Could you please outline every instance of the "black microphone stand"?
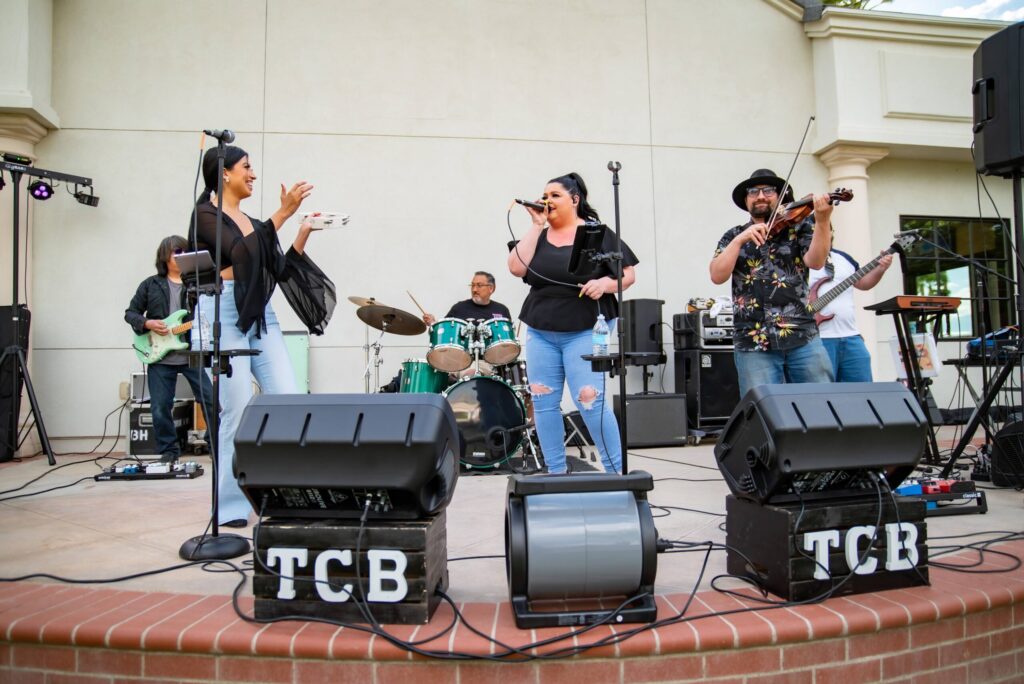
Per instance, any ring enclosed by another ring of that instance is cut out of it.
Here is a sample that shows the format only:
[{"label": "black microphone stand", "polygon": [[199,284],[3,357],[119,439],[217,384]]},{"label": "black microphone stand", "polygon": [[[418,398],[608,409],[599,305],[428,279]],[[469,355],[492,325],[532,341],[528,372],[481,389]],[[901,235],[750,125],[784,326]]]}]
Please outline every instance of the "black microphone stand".
[{"label": "black microphone stand", "polygon": [[623,291],[622,280],[623,274],[621,228],[620,220],[619,175],[621,168],[621,163],[616,161],[610,161],[607,168],[612,174],[613,198],[615,222],[616,244],[616,250],[618,257],[615,262],[617,286],[617,303],[619,315],[619,320],[616,326],[618,341],[619,388],[621,409],[619,413],[619,427],[620,435],[622,474],[628,473],[627,460],[627,417],[626,402],[627,398],[624,332],[622,323],[623,303]]},{"label": "black microphone stand", "polygon": [[[602,263],[612,263],[617,283],[616,295],[619,312],[619,320],[617,325],[618,351],[617,356],[605,356],[583,355],[583,359],[591,362],[592,368],[595,372],[608,372],[613,378],[618,372],[621,408],[617,417],[620,435],[621,461],[622,474],[627,473],[627,432],[628,428],[626,413],[626,358],[634,356],[643,356],[643,354],[626,354],[624,350],[624,330],[621,324],[622,308],[622,294],[623,258],[621,232],[619,190],[619,172],[622,163],[615,161],[609,161],[608,168],[612,173],[615,219],[616,251],[604,253],[588,245],[586,238],[579,246],[578,260],[588,260],[595,268]],[[573,271],[578,244],[574,244],[574,253],[570,258],[570,271]],[[607,230],[602,224],[600,230]]]},{"label": "black microphone stand", "polygon": [[219,493],[218,489],[220,444],[219,434],[220,388],[220,375],[225,372],[230,377],[230,362],[227,360],[227,369],[223,367],[226,360],[222,359],[220,343],[221,337],[220,304],[222,285],[221,271],[223,212],[223,176],[226,145],[223,139],[218,138],[217,157],[217,198],[215,256],[214,320],[212,328],[212,359],[211,368],[213,391],[213,415],[208,418],[208,428],[211,447],[212,505],[211,534],[194,537],[184,542],[179,550],[179,556],[186,560],[227,560],[250,552],[248,540],[236,534],[220,534],[218,525],[219,505]]}]

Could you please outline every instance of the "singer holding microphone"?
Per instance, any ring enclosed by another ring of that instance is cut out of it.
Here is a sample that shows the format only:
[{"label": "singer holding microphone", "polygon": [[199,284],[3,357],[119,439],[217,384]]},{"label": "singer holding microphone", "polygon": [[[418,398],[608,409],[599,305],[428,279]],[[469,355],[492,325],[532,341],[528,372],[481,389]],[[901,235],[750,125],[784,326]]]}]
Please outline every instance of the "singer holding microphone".
[{"label": "singer holding microphone", "polygon": [[[619,430],[614,414],[605,399],[603,374],[592,370],[590,362],[581,357],[592,353],[592,330],[600,313],[611,325],[618,315],[616,274],[613,266],[602,262],[586,277],[569,274],[569,262],[577,226],[599,220],[598,212],[587,202],[587,187],[578,173],[570,173],[548,181],[540,202],[523,204],[533,220],[531,227],[521,240],[510,244],[509,271],[531,286],[519,317],[528,327],[525,337],[525,352],[531,380],[530,389],[534,404],[536,426],[548,473],[563,473],[567,471],[561,401],[566,383],[600,453],[605,472],[621,471],[621,450]],[[635,282],[634,266],[639,260],[623,241],[623,290]],[[608,231],[601,251],[616,252],[615,235]]]},{"label": "singer holding microphone", "polygon": [[[259,350],[258,356],[233,356],[231,377],[221,373],[218,467],[219,525],[245,527],[250,508],[233,474],[234,436],[243,411],[253,394],[251,377],[255,377],[263,394],[295,392],[295,380],[281,329],[270,301],[275,288],[279,285],[293,309],[312,334],[321,334],[331,316],[336,300],[334,285],[304,252],[312,227],[304,221],[287,255],[282,252],[277,233],[314,189],[303,180],[286,190],[281,184],[279,209],[266,221],[259,221],[243,213],[239,203],[250,196],[256,176],[247,153],[241,148],[229,145],[225,152],[223,184],[223,222],[221,236],[221,350],[246,349]],[[208,250],[215,259],[216,224],[217,150],[211,147],[205,154],[201,165],[205,187],[196,204],[190,226],[190,242],[196,250]],[[197,305],[196,317],[199,321],[199,334],[192,333],[193,348],[212,349],[213,296],[201,295]]]}]

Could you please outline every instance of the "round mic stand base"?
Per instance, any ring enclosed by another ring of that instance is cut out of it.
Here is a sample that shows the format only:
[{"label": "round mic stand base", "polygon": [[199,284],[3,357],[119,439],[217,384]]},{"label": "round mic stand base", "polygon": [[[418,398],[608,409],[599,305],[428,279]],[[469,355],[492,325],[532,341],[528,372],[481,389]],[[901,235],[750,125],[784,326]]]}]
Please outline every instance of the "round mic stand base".
[{"label": "round mic stand base", "polygon": [[250,546],[247,539],[235,534],[219,534],[214,536],[210,535],[203,535],[191,538],[183,543],[179,550],[179,556],[184,560],[225,560],[234,558],[250,553]]}]

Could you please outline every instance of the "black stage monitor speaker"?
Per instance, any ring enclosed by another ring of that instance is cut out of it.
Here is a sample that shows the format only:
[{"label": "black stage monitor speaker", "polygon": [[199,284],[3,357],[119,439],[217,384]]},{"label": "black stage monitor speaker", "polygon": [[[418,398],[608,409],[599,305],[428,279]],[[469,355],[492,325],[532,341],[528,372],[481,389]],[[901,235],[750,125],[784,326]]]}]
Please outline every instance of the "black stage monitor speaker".
[{"label": "black stage monitor speaker", "polygon": [[457,481],[460,452],[460,439],[455,417],[447,400],[441,395],[421,393],[413,394],[257,395],[245,409],[236,433],[234,474],[254,509],[264,515],[303,518],[359,518],[370,499],[369,517],[379,519],[417,519],[440,512],[450,501]]},{"label": "black stage monitor speaker", "polygon": [[662,311],[663,301],[655,299],[632,299],[623,301],[622,321],[624,337],[624,351],[628,353],[662,354]]},{"label": "black stage monitor speaker", "polygon": [[985,174],[1009,177],[1014,170],[1024,169],[1024,66],[1024,21],[1005,28],[982,42],[974,54],[973,81],[975,163],[978,171]]},{"label": "black stage monitor speaker", "polygon": [[[19,375],[15,389],[15,379],[13,375],[17,366],[17,357],[9,354],[0,366],[0,462],[13,460],[16,451],[18,436],[18,421],[20,414],[20,402],[23,389],[23,378]],[[15,343],[13,339],[12,306],[0,306],[0,354]],[[19,339],[16,343],[24,350],[27,362],[30,321],[30,311],[23,305],[19,305]]]},{"label": "black stage monitor speaker", "polygon": [[[626,396],[627,416],[627,447],[634,448],[672,446],[686,446],[687,431],[686,397],[680,394],[638,394]],[[621,411],[621,397],[617,394],[614,399],[614,410],[617,417]]]},{"label": "black stage monitor speaker", "polygon": [[719,428],[724,425],[739,402],[739,384],[732,349],[724,350],[688,350],[675,352],[675,392],[686,396],[689,425],[691,429]]},{"label": "black stage monitor speaker", "polygon": [[882,473],[891,488],[897,487],[916,465],[924,452],[927,424],[915,396],[900,383],[886,383],[823,383],[764,385],[753,388],[743,398],[725,427],[715,448],[717,463],[732,493],[739,498],[775,504],[848,497],[878,497],[874,478]]},{"label": "black stage monitor speaker", "polygon": [[1024,425],[1019,422],[1013,422],[1000,429],[995,436],[991,458],[991,480],[993,485],[1003,487],[1024,487]]}]

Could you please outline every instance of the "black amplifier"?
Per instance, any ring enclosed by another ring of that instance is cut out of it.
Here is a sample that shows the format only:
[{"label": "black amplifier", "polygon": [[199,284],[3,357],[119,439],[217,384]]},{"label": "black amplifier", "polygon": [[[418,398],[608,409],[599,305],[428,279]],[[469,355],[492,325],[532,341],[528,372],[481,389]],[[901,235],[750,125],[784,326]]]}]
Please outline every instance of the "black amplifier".
[{"label": "black amplifier", "polygon": [[677,314],[673,315],[674,348],[681,351],[697,349],[731,349],[733,345],[733,312],[721,312],[712,317],[710,310],[699,310],[689,313]]},{"label": "black amplifier", "polygon": [[[137,405],[133,404],[130,410],[127,438],[129,456],[148,456],[159,455],[156,450],[156,439],[153,427],[152,413],[149,404]],[[184,452],[187,447],[188,439],[188,431],[192,429],[193,413],[193,401],[175,401],[172,408],[172,417],[175,427],[177,441],[180,449]]]}]

